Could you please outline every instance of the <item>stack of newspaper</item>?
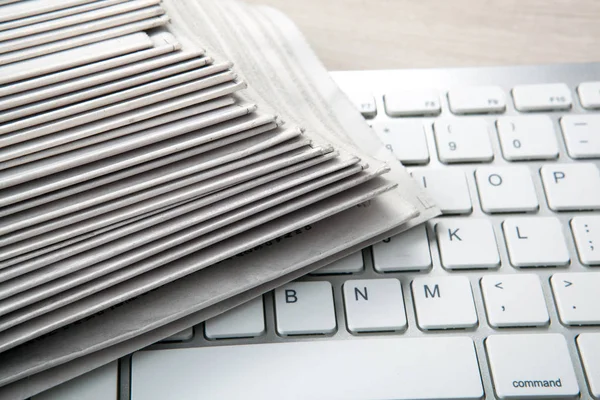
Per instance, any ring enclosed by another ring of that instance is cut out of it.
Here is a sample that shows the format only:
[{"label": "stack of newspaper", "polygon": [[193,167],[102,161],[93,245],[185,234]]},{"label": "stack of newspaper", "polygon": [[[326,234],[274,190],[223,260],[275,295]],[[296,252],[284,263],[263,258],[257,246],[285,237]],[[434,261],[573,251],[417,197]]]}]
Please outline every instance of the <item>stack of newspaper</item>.
[{"label": "stack of newspaper", "polygon": [[145,346],[213,316],[339,258],[436,215],[437,211],[400,166],[374,137],[347,99],[339,92],[294,27],[274,10],[246,6],[233,1],[184,0],[0,0],[0,398],[24,398]]}]

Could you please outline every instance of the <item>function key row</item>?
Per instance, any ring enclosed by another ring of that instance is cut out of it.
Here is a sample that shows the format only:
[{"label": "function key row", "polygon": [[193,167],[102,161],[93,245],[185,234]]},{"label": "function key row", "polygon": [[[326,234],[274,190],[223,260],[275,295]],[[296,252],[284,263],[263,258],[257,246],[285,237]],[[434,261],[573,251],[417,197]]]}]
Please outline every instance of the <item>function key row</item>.
[{"label": "function key row", "polygon": [[[571,91],[565,83],[553,83],[551,84],[540,84],[518,85],[513,88],[511,92],[515,109],[522,112],[531,112],[569,110],[572,106],[573,102]],[[507,102],[504,90],[497,86],[473,86],[452,89],[447,92],[448,105],[452,113],[460,115],[491,113],[502,113],[506,110]],[[391,117],[432,116],[440,114],[442,110],[440,92],[434,89],[415,89],[384,94],[383,99],[386,114]],[[600,82],[583,82],[577,88],[577,93],[582,107],[589,109],[600,109]],[[350,93],[350,98],[366,118],[374,118],[377,114],[377,108],[374,96],[366,93]]]},{"label": "function key row", "polygon": [[[559,147],[553,122],[548,116],[537,115],[533,116],[498,117],[495,126],[503,156],[508,161],[555,160],[559,155]],[[491,162],[494,158],[491,137],[493,127],[484,118],[456,119],[441,118],[432,124],[436,150],[440,161],[446,164],[484,162]],[[429,163],[430,157],[426,135],[426,125],[422,120],[374,120],[371,125],[381,140],[399,161],[407,165],[423,165]],[[600,158],[600,115],[570,115],[560,118],[560,126],[569,157],[575,159],[587,159]]]}]

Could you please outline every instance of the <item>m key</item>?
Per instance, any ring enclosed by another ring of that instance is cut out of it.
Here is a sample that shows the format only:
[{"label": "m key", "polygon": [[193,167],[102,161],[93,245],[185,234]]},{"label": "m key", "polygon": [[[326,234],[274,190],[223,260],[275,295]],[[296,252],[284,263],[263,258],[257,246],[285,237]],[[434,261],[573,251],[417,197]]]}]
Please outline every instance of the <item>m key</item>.
[{"label": "m key", "polygon": [[416,278],[411,284],[418,325],[422,330],[469,328],[476,326],[478,321],[470,283],[467,277],[461,276],[450,276],[446,277]]}]

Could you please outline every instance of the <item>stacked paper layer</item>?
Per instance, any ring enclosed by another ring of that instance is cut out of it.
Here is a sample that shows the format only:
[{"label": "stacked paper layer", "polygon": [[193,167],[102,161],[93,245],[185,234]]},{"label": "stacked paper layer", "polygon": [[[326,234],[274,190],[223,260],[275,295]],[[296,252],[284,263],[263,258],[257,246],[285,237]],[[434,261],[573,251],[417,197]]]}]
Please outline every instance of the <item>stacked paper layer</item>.
[{"label": "stacked paper layer", "polygon": [[[307,92],[305,85],[318,85],[337,97],[329,81],[310,80],[325,75],[315,60],[305,60],[304,69],[282,71],[297,54],[278,54],[280,47],[259,42],[267,38],[282,39],[274,33],[242,32],[261,19],[289,27],[279,15],[230,2],[196,2],[145,0],[0,1],[0,398],[24,398],[215,315],[342,256],[436,215],[436,211],[395,161],[378,145],[362,146],[367,128],[343,97],[324,98]],[[362,138],[352,136],[343,125],[359,123]],[[294,47],[301,52],[308,51],[303,41]]]}]

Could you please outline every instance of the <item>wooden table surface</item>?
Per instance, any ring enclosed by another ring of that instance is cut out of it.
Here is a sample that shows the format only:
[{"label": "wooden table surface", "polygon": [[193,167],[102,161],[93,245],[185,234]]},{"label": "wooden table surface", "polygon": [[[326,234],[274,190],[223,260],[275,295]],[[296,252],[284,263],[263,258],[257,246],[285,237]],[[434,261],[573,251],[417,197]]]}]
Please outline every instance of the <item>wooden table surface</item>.
[{"label": "wooden table surface", "polygon": [[600,0],[246,0],[252,3],[265,4],[275,7],[286,13],[300,28],[329,70],[412,68],[526,64],[600,61]]}]

